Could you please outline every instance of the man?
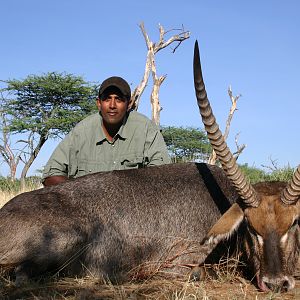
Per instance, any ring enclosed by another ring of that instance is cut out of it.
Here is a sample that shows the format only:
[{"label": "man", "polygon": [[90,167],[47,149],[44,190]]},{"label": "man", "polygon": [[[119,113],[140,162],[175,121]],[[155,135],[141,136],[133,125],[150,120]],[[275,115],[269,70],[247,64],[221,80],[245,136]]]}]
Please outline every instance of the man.
[{"label": "man", "polygon": [[170,163],[170,159],[168,155],[166,146],[162,136],[157,126],[147,118],[141,114],[135,111],[130,111],[129,106],[131,94],[130,86],[122,77],[110,77],[101,84],[97,101],[98,113],[89,116],[77,124],[73,129],[57,147],[51,156],[45,167],[43,174],[43,182],[44,186],[54,185],[65,181],[69,178],[74,178],[101,171],[109,171],[158,165]]}]

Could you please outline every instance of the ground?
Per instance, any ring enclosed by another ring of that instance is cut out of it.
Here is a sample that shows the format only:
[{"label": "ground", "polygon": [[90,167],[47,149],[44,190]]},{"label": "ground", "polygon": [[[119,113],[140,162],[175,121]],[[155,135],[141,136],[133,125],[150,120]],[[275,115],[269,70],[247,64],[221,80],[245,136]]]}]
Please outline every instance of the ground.
[{"label": "ground", "polygon": [[0,283],[0,299],[20,299],[25,300],[29,299],[36,300],[40,299],[71,300],[121,299],[140,300],[188,300],[203,299],[207,300],[230,299],[253,299],[257,300],[270,299],[300,299],[300,276],[296,278],[296,285],[294,289],[286,293],[263,293],[258,291],[254,284],[238,275],[231,274],[228,276],[224,274],[215,279],[196,282],[190,282],[182,280],[170,280],[159,278],[153,278],[143,282],[137,283],[130,283],[122,285],[113,285],[108,283],[104,283],[94,278],[86,278],[78,279],[62,278],[58,279],[50,278],[43,282],[29,284],[21,288],[16,288],[9,278],[2,277]]}]

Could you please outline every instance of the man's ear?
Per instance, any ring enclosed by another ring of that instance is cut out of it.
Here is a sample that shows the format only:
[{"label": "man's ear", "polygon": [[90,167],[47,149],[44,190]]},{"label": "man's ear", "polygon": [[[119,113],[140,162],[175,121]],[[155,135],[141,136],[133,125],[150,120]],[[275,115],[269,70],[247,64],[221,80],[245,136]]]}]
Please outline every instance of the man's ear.
[{"label": "man's ear", "polygon": [[221,240],[225,240],[229,238],[238,228],[242,222],[244,218],[244,213],[243,211],[237,203],[234,203],[222,216],[217,222],[210,230],[204,239],[203,238],[202,244],[206,245],[213,246],[217,245]]},{"label": "man's ear", "polygon": [[99,111],[101,110],[101,101],[99,97],[96,99],[96,105]]},{"label": "man's ear", "polygon": [[130,101],[127,108],[127,112],[130,112],[128,111],[132,110],[132,103]]},{"label": "man's ear", "polygon": [[129,101],[127,111],[134,110],[136,109],[136,102],[135,102],[133,97],[131,95],[130,99],[127,100]]}]

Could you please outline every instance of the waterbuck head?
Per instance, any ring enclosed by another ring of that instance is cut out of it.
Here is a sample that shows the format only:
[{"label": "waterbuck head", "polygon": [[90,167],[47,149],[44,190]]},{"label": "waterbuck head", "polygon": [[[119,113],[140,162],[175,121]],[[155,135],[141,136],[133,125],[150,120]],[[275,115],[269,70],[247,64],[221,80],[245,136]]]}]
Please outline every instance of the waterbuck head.
[{"label": "waterbuck head", "polygon": [[229,149],[223,137],[212,111],[205,88],[202,75],[198,45],[196,40],[194,52],[194,82],[197,100],[204,125],[210,142],[228,177],[240,195],[240,201],[232,206],[211,229],[204,240],[205,244],[216,244],[220,241],[226,239],[243,224],[246,228],[243,238],[243,247],[249,263],[256,277],[258,286],[262,291],[273,290],[288,290],[293,288],[295,284],[293,273],[299,257],[300,241],[299,219],[300,211],[300,165],[296,170],[291,181],[287,184],[283,182],[264,182],[252,186],[240,169]]}]

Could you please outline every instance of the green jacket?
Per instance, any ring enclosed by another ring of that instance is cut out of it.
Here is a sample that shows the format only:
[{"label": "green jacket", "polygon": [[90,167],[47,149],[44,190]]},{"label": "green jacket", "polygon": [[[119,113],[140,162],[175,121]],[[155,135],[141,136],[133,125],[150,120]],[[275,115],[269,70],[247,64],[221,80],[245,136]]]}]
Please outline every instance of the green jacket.
[{"label": "green jacket", "polygon": [[79,177],[84,175],[101,171],[106,171],[127,169],[158,165],[170,163],[170,159],[168,155],[166,146],[161,133],[156,125],[142,114],[132,111],[122,125],[113,142],[107,140],[102,128],[102,116],[98,113],[94,114],[86,118],[77,124],[73,129],[57,147],[51,156],[44,169],[43,178],[51,176],[62,175],[72,178]]}]

